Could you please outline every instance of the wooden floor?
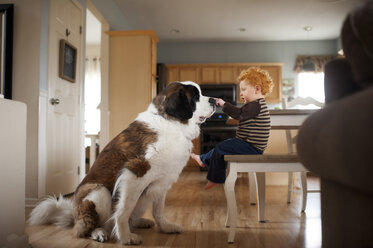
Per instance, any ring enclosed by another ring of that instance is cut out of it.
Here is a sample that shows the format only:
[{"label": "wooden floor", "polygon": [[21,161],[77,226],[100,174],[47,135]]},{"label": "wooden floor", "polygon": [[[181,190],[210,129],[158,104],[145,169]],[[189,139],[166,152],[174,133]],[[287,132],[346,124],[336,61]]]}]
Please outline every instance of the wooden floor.
[{"label": "wooden floor", "polygon": [[[300,213],[301,201],[300,194],[293,193],[293,201],[290,205],[286,203],[287,190],[286,186],[267,186],[266,213],[267,223],[257,223],[257,207],[249,205],[248,177],[242,174],[238,179],[236,185],[236,192],[238,207],[238,227],[234,244],[227,244],[228,229],[224,227],[226,214],[226,201],[223,188],[221,185],[207,191],[202,188],[206,182],[206,173],[197,171],[186,171],[181,174],[180,178],[167,195],[165,213],[166,217],[171,221],[183,226],[184,232],[180,234],[161,234],[156,227],[149,229],[138,229],[134,232],[142,235],[143,241],[142,245],[137,247],[211,247],[215,248],[224,247],[287,247],[321,247],[320,193],[314,193],[308,194],[306,213]],[[101,247],[105,248],[124,247],[112,241],[103,244],[90,240],[73,238],[68,230],[64,230],[54,226],[27,226],[26,231],[29,235],[29,240],[33,248],[96,248]],[[318,180],[312,177],[308,179],[309,188],[318,188]],[[152,218],[149,208],[145,217]]]}]

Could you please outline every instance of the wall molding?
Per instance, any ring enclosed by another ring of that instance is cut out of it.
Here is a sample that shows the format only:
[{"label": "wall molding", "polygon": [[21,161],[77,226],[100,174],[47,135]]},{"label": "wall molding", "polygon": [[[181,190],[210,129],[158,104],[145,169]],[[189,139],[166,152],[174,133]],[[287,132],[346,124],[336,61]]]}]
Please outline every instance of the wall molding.
[{"label": "wall molding", "polygon": [[38,145],[38,198],[45,196],[46,192],[46,187],[45,189],[46,184],[47,150],[47,121],[48,99],[48,90],[40,89],[39,96],[39,114],[38,137],[39,140]]}]

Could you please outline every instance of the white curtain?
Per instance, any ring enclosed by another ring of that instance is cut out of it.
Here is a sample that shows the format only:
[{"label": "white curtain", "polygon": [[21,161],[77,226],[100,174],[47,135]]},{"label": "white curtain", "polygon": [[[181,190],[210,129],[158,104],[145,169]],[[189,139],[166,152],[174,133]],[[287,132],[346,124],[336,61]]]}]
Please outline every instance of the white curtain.
[{"label": "white curtain", "polygon": [[100,63],[100,57],[87,57],[86,60],[85,85],[84,95],[85,103],[85,134],[98,134],[100,130],[100,112],[98,108],[101,100],[101,86]]}]

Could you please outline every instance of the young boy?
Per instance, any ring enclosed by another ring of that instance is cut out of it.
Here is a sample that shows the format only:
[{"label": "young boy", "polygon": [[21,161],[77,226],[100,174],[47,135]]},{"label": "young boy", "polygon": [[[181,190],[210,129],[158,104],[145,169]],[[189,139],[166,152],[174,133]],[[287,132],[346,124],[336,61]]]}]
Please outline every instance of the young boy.
[{"label": "young boy", "polygon": [[262,154],[267,145],[270,129],[270,117],[264,97],[270,93],[273,87],[273,82],[267,71],[261,69],[257,67],[252,67],[240,73],[238,79],[240,83],[240,96],[245,105],[239,108],[219,98],[215,98],[216,105],[222,107],[222,110],[231,117],[239,121],[238,127],[235,138],[228,139],[216,145],[215,148],[204,154],[199,155],[192,153],[191,156],[201,167],[208,166],[208,172],[207,176],[208,182],[204,189],[209,189],[217,185],[225,183],[226,173],[226,167],[224,159],[224,155],[242,154]]}]

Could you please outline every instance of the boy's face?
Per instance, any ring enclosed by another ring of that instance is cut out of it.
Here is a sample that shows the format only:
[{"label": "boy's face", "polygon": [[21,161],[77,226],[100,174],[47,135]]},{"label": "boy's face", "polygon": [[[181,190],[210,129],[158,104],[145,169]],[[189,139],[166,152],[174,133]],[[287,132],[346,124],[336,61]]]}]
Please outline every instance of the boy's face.
[{"label": "boy's face", "polygon": [[258,99],[257,96],[258,91],[257,87],[254,86],[248,82],[244,80],[240,82],[240,98],[244,101],[242,102],[247,103]]}]

